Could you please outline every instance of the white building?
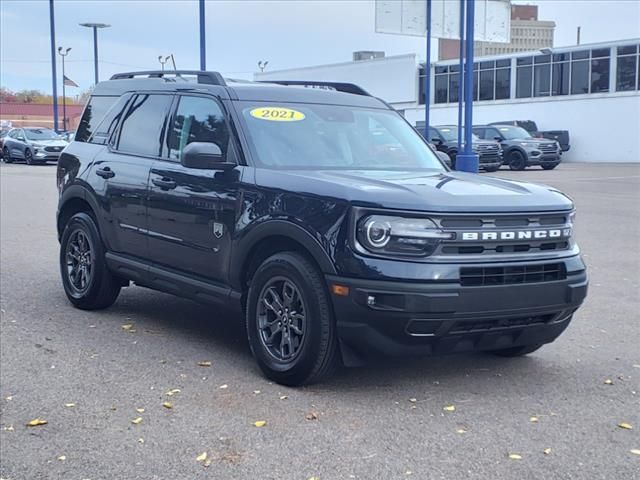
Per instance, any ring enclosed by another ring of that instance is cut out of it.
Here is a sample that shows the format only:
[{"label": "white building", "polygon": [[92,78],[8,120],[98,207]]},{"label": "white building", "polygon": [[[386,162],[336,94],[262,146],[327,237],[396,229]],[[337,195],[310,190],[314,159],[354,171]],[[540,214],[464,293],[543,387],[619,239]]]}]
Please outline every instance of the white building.
[{"label": "white building", "polygon": [[[540,130],[570,130],[571,150],[563,155],[563,161],[612,162],[640,162],[640,39],[620,41],[478,58],[475,64],[474,101],[474,124],[511,120],[534,120]],[[398,110],[413,124],[424,121],[424,69],[415,53],[353,62],[256,73],[255,80],[299,80],[348,82],[358,84],[372,94],[385,100]],[[434,63],[431,70],[431,124],[457,124],[458,60],[448,60]]]}]

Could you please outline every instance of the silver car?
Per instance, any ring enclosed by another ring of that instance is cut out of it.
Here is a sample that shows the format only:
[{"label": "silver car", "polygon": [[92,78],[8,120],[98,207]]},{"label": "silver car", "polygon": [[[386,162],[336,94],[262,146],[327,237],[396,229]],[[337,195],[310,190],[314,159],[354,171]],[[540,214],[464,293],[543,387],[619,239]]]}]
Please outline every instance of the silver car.
[{"label": "silver car", "polygon": [[4,139],[2,153],[3,160],[7,163],[11,163],[19,160],[23,160],[30,165],[51,161],[57,161],[62,151],[69,143],[61,138],[57,133],[50,129],[37,127],[24,127],[11,129]]}]

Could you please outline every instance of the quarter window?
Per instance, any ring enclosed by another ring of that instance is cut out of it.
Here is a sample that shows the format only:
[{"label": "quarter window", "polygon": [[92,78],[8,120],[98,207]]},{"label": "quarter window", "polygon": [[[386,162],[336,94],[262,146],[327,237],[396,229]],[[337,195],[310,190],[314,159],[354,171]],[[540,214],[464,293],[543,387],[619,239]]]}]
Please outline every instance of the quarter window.
[{"label": "quarter window", "polygon": [[216,143],[222,151],[223,155],[226,155],[229,141],[229,131],[225,123],[224,115],[218,103],[211,98],[190,96],[184,96],[180,98],[178,107],[172,119],[167,138],[167,149],[169,158],[179,160],[185,146],[193,142]]},{"label": "quarter window", "polygon": [[139,94],[131,103],[125,114],[120,130],[117,149],[126,153],[148,156],[159,156],[166,115],[173,97],[169,95],[149,94]]},{"label": "quarter window", "polygon": [[107,112],[117,100],[118,96],[92,96],[86,106],[77,130],[74,140],[82,142],[89,142],[92,135],[99,124]]}]

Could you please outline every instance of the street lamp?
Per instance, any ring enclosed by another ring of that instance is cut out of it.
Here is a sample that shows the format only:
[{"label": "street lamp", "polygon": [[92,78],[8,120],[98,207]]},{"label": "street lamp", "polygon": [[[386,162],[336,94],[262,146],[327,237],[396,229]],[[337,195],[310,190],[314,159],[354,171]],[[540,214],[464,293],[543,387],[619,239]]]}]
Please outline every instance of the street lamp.
[{"label": "street lamp", "polygon": [[159,57],[158,55],[158,60],[161,65],[162,72],[165,68],[164,66],[171,57],[172,56],[168,56],[164,57],[161,55]]},{"label": "street lamp", "polygon": [[63,81],[62,85],[63,91],[63,131],[67,130],[66,104],[66,97],[65,88],[66,84],[65,67],[65,58],[69,53],[71,49],[70,47],[65,49],[62,47],[58,47],[58,53],[62,58],[62,65]]},{"label": "street lamp", "polygon": [[107,28],[111,26],[109,24],[101,23],[81,23],[78,25],[85,27],[93,29],[94,49],[94,68],[95,84],[97,84],[99,80],[98,77],[98,52],[97,33],[97,29],[102,28]]}]

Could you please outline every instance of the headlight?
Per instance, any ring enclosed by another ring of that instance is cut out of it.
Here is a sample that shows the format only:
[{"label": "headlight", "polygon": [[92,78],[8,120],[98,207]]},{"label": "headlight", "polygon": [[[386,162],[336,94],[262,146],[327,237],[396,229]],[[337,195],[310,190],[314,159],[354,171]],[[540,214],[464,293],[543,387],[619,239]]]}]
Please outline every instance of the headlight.
[{"label": "headlight", "polygon": [[452,238],[452,234],[443,232],[438,227],[432,220],[423,218],[409,218],[379,215],[369,215],[361,219],[358,223],[356,236],[359,244],[371,253],[395,255],[416,256],[422,256],[431,255],[441,240]]}]

